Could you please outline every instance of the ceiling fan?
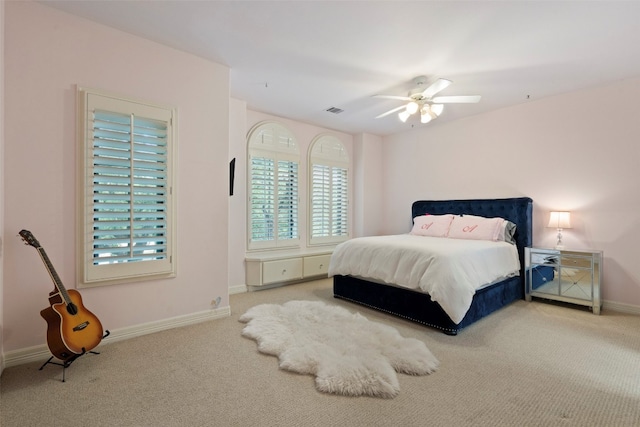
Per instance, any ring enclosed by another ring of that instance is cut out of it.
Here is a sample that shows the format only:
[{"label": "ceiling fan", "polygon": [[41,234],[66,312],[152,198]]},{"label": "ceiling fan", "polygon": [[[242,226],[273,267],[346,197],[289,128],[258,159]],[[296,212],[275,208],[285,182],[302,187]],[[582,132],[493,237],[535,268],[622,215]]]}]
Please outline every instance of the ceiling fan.
[{"label": "ceiling fan", "polygon": [[399,106],[377,116],[376,118],[381,118],[396,112],[400,111],[398,116],[402,122],[406,122],[409,117],[420,110],[421,123],[427,123],[439,116],[442,112],[446,103],[479,103],[481,96],[477,95],[473,96],[445,96],[433,97],[438,93],[448,87],[452,82],[448,80],[440,78],[427,87],[427,80],[425,76],[420,76],[413,79],[416,87],[410,91],[407,96],[379,95],[374,95],[374,97],[407,101],[405,105]]}]

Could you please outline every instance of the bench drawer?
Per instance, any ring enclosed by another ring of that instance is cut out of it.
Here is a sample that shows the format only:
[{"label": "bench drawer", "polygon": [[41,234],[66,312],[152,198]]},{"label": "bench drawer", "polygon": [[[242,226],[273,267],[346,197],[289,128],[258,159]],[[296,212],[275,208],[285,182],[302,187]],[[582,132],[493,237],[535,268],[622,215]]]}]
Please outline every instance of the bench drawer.
[{"label": "bench drawer", "polygon": [[323,275],[327,275],[330,261],[331,255],[319,255],[317,256],[309,256],[304,258],[304,265],[303,267],[304,277],[309,277]]},{"label": "bench drawer", "polygon": [[291,258],[282,260],[268,261],[263,263],[263,284],[282,282],[300,279],[303,277],[303,267],[302,258]]}]

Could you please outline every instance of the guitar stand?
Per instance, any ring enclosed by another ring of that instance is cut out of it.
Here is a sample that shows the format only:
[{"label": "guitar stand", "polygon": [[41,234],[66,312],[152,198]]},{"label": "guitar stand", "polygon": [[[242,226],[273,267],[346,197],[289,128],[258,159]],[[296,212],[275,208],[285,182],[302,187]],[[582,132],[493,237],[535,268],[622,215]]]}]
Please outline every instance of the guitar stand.
[{"label": "guitar stand", "polygon": [[[66,360],[61,363],[56,362],[52,361],[55,356],[51,356],[38,370],[42,370],[46,365],[51,364],[63,367],[62,382],[65,382],[65,374],[66,368],[70,366],[73,362],[81,356],[87,353],[96,354],[100,354],[99,352],[93,351],[87,352],[83,347],[83,353],[77,354]],[[110,331],[106,330],[102,338],[103,339],[110,335]]]}]

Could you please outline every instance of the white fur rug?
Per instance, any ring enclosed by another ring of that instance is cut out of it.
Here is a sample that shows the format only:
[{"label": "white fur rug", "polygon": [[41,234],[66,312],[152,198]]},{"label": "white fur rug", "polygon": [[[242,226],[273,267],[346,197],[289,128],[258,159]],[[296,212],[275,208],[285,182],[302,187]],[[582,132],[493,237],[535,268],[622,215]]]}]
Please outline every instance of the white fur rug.
[{"label": "white fur rug", "polygon": [[434,371],[439,363],[423,342],[413,338],[404,338],[392,327],[368,320],[358,313],[353,314],[341,307],[328,305],[320,301],[290,301],[282,305],[264,304],[253,307],[240,317],[239,321],[247,323],[241,335],[256,340],[260,352],[278,356],[280,368],[302,374],[312,374],[316,376],[315,384],[318,390],[323,392],[354,396],[365,395],[388,398],[396,396],[399,392],[399,384],[396,372],[414,375],[425,375]]}]

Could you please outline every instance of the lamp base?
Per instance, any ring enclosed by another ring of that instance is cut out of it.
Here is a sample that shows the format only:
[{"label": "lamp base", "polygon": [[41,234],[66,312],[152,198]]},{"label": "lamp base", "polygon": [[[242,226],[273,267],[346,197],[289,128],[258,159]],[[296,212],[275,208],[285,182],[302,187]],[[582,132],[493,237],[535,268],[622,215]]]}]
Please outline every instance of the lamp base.
[{"label": "lamp base", "polygon": [[560,228],[558,228],[557,241],[555,248],[556,249],[564,249],[564,246],[562,240],[562,229]]}]

